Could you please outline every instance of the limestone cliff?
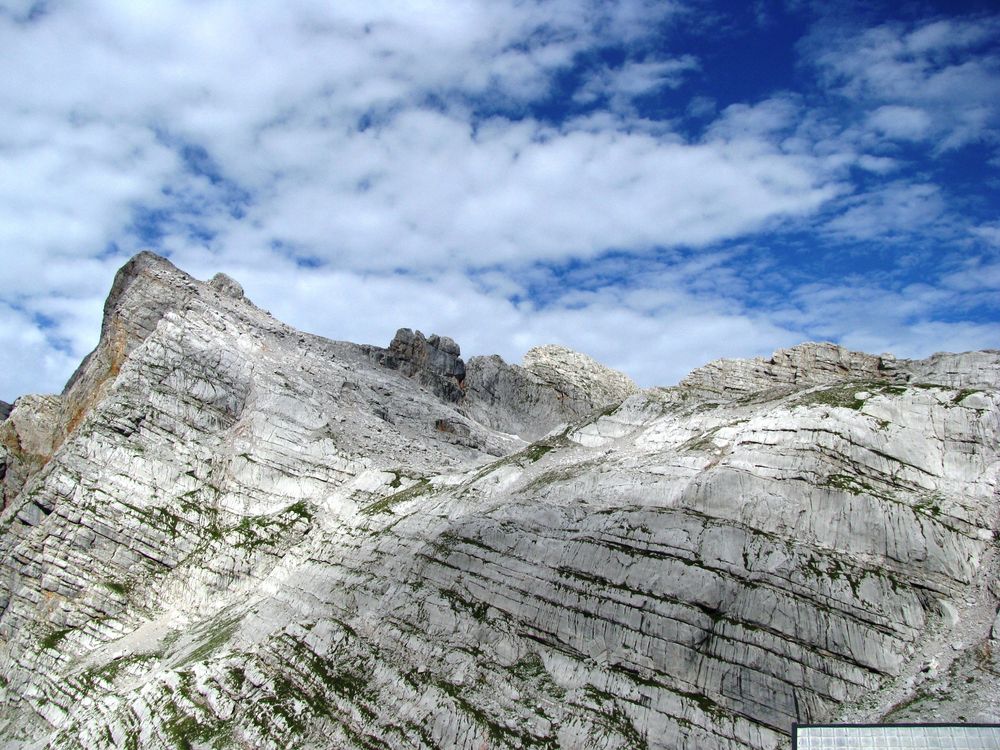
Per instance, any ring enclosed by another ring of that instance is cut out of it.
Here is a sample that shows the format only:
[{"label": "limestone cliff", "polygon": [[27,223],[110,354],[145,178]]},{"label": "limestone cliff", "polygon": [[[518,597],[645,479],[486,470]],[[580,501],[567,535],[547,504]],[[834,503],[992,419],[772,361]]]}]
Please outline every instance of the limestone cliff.
[{"label": "limestone cliff", "polygon": [[626,378],[566,349],[541,347],[519,367],[492,356],[463,362],[455,341],[402,328],[387,349],[332,341],[294,331],[254,306],[228,276],[200,283],[153,254],[142,254],[121,269],[108,300],[100,342],[60,396],[22,397],[0,427],[0,476],[8,503],[0,523],[0,746],[14,748],[346,747],[779,748],[793,720],[880,716],[992,719],[1000,707],[991,631],[997,610],[996,548],[1000,459],[1000,352],[980,352],[907,361],[810,343],[759,360],[713,362],[673,388],[639,390]]}]

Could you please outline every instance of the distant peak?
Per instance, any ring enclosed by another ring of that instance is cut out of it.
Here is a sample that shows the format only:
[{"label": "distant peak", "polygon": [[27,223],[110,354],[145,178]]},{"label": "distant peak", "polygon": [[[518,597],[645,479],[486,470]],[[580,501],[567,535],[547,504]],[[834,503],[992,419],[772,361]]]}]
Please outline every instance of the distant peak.
[{"label": "distant peak", "polygon": [[757,357],[750,359],[720,359],[694,370],[681,381],[680,385],[723,395],[739,396],[779,386],[807,386],[854,379],[881,379],[894,377],[897,367],[895,358],[888,354],[880,356],[854,351],[830,342],[807,342],[788,348],[776,350],[770,358]]},{"label": "distant peak", "polygon": [[136,254],[123,265],[117,272],[105,304],[104,321],[106,328],[110,315],[114,312],[120,301],[134,284],[141,279],[158,277],[160,278],[173,276],[180,280],[191,281],[191,277],[179,269],[166,258],[148,250],[144,250]]},{"label": "distant peak", "polygon": [[245,299],[243,287],[236,281],[225,273],[219,272],[208,282],[209,286],[230,297],[240,300]]},{"label": "distant peak", "polygon": [[590,356],[557,344],[549,344],[532,348],[524,356],[523,367],[541,380],[564,392],[591,399],[595,404],[602,405],[620,401],[640,388],[625,374],[599,363]]},{"label": "distant peak", "polygon": [[376,356],[377,361],[385,367],[398,371],[430,387],[440,396],[449,401],[456,402],[462,399],[461,385],[467,375],[459,345],[450,337],[433,334],[426,338],[421,331],[400,327],[386,350],[380,350]]}]

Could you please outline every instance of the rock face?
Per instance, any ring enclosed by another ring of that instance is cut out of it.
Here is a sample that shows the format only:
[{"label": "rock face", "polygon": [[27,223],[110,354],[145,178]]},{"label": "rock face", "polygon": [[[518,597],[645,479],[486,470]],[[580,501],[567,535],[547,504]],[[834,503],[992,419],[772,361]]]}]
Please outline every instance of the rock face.
[{"label": "rock face", "polygon": [[282,747],[325,748],[780,748],[798,709],[801,720],[911,718],[918,710],[942,720],[993,718],[1000,709],[995,643],[1000,453],[1000,352],[980,352],[908,362],[809,343],[757,360],[712,363],[673,388],[640,391],[625,378],[567,350],[543,346],[518,367],[489,356],[463,364],[454,341],[402,329],[387,349],[330,341],[289,329],[247,301],[234,282],[198,282],[154,255],[142,254],[121,269],[108,301],[101,340],[60,396],[21,398],[0,429],[7,505],[0,526],[0,746],[69,748]]},{"label": "rock face", "polygon": [[638,391],[638,387],[625,375],[602,365],[586,355],[555,345],[549,345],[529,349],[524,358],[524,368],[568,399],[583,403],[589,403],[593,409],[619,403],[626,397]]},{"label": "rock face", "polygon": [[472,358],[467,373],[465,409],[474,419],[495,429],[514,434],[529,440],[536,440],[555,428],[609,406],[616,406],[628,396],[638,391],[637,386],[625,375],[599,364],[588,356],[558,346],[550,345],[529,350],[524,359],[524,366],[508,365],[498,356]]},{"label": "rock face", "polygon": [[58,444],[63,405],[62,399],[57,396],[29,395],[18,399],[4,422],[0,423],[0,444],[4,449],[3,468],[0,472],[0,498],[4,507],[18,494],[29,476],[41,469],[50,458]]},{"label": "rock face", "polygon": [[407,328],[400,328],[386,350],[371,348],[373,359],[384,367],[398,371],[428,387],[440,397],[456,403],[462,399],[462,385],[466,375],[465,365],[460,356],[460,348],[451,338],[432,335],[427,339],[419,330],[415,332]]},{"label": "rock face", "polygon": [[0,422],[6,419],[10,413],[12,409],[12,405],[0,400]]},{"label": "rock face", "polygon": [[847,350],[829,343],[814,343],[776,351],[770,359],[757,358],[749,360],[718,360],[694,371],[682,380],[681,386],[711,394],[745,395],[782,386],[815,385],[853,379],[892,378],[896,361],[890,354],[882,357]]}]

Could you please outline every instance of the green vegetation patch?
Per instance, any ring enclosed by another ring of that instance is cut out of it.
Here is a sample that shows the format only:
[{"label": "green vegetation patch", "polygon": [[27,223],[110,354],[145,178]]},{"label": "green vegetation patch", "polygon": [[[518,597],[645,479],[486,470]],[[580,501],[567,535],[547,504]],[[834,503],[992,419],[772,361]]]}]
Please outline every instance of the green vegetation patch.
[{"label": "green vegetation patch", "polygon": [[182,662],[182,666],[195,662],[203,661],[231,640],[240,623],[240,619],[238,615],[215,621],[204,634],[197,647],[192,650]]},{"label": "green vegetation patch", "polygon": [[168,702],[164,708],[165,717],[162,725],[167,739],[176,750],[191,750],[213,740],[213,746],[220,747],[220,740],[228,739],[230,735],[228,722],[221,721],[212,716],[197,716],[184,710],[174,702]]},{"label": "green vegetation patch", "polygon": [[109,590],[121,596],[127,596],[130,590],[130,588],[128,584],[124,582],[110,580],[108,581],[103,581],[103,586]]},{"label": "green vegetation patch", "polygon": [[944,499],[940,496],[932,493],[921,497],[914,503],[913,508],[919,513],[936,518],[941,515],[941,501]]},{"label": "green vegetation patch", "polygon": [[40,645],[43,650],[51,649],[55,649],[58,645],[72,630],[72,628],[66,628],[56,629],[51,631],[41,638]]},{"label": "green vegetation patch", "polygon": [[680,446],[680,450],[691,452],[703,452],[716,450],[717,447],[714,442],[715,436],[722,426],[713,428],[706,432],[691,438]]},{"label": "green vegetation patch", "polygon": [[858,398],[856,394],[867,389],[861,386],[851,384],[846,386],[838,386],[806,394],[798,403],[804,405],[821,405],[859,410],[863,407],[866,399]]},{"label": "green vegetation patch", "polygon": [[432,488],[430,479],[422,477],[409,487],[372,503],[362,508],[360,512],[365,515],[372,516],[378,514],[392,514],[394,506],[408,501],[430,492]]},{"label": "green vegetation patch", "polygon": [[234,545],[239,548],[251,548],[263,545],[269,545],[284,535],[297,525],[304,525],[308,527],[313,518],[313,511],[309,504],[305,501],[300,500],[277,513],[245,517],[236,526],[229,529],[241,538]]},{"label": "green vegetation patch", "polygon": [[973,394],[982,392],[978,389],[965,388],[958,391],[952,400],[952,403],[957,405],[961,403],[964,399]]},{"label": "green vegetation patch", "polygon": [[858,397],[858,393],[867,392],[869,396],[877,394],[902,395],[908,390],[906,386],[877,381],[851,381],[851,382],[825,387],[802,395],[794,404],[799,405],[821,405],[845,408],[857,411],[863,407],[867,399]]},{"label": "green vegetation patch", "polygon": [[523,467],[527,464],[535,463],[548,453],[559,448],[568,446],[570,444],[566,435],[571,430],[568,428],[563,434],[541,440],[530,445],[518,452],[500,459],[481,468],[470,481],[475,482],[494,472],[503,466],[512,465]]},{"label": "green vegetation patch", "polygon": [[465,612],[472,616],[478,622],[486,622],[488,613],[489,606],[486,602],[478,601],[470,601],[455,591],[450,589],[443,589],[440,593],[450,604],[453,611],[460,612]]},{"label": "green vegetation patch", "polygon": [[103,665],[86,669],[75,678],[76,687],[86,694],[92,692],[98,685],[111,686],[122,673],[140,665],[157,661],[161,655],[157,653],[144,653],[121,656]]},{"label": "green vegetation patch", "polygon": [[823,486],[842,490],[854,495],[858,495],[872,491],[872,487],[862,482],[859,478],[844,474],[831,474],[826,480]]},{"label": "green vegetation patch", "polygon": [[529,446],[520,453],[527,461],[532,463],[537,461],[542,458],[545,454],[553,450],[556,446],[542,442],[538,442]]}]

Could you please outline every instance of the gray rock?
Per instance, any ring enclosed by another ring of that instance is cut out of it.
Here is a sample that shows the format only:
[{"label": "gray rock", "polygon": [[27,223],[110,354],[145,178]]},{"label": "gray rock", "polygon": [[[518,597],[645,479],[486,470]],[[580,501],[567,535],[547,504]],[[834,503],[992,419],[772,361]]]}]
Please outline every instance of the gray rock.
[{"label": "gray rock", "polygon": [[996,612],[1000,396],[995,379],[1000,354],[985,352],[908,361],[809,344],[757,360],[715,363],[694,373],[676,388],[643,390],[581,355],[548,346],[530,353],[522,367],[479,356],[464,366],[454,341],[402,330],[387,349],[335,342],[293,331],[239,297],[187,276],[162,259],[144,253],[122,268],[108,301],[100,342],[61,396],[23,397],[0,427],[0,460],[9,501],[0,522],[0,746],[66,748],[170,748],[180,732],[193,744],[259,747],[629,747],[746,750],[784,747],[793,716],[816,722],[840,715],[906,715],[916,693],[973,678],[975,696],[934,699],[942,715],[982,715],[1000,706],[988,641]]},{"label": "gray rock", "polygon": [[547,345],[530,349],[524,357],[524,368],[543,382],[557,390],[564,397],[580,403],[589,403],[591,410],[619,404],[626,398],[639,390],[633,381],[624,374],[600,364],[587,355],[556,345]]},{"label": "gray rock", "polygon": [[527,440],[537,440],[556,427],[582,418],[597,410],[620,404],[626,397],[638,391],[637,386],[625,375],[599,364],[585,355],[552,345],[533,349],[526,354],[524,366],[510,365],[498,356],[474,357],[468,364],[463,410],[476,420],[494,429],[517,435]]},{"label": "gray rock", "polygon": [[5,420],[8,416],[12,408],[12,405],[0,400],[0,421]]},{"label": "gray rock", "polygon": [[50,459],[61,439],[61,424],[63,409],[63,400],[57,396],[27,395],[17,399],[6,420],[0,423],[0,442],[5,448],[4,465],[0,473],[0,497],[4,508],[19,493],[31,476],[42,468]]},{"label": "gray rock", "polygon": [[450,338],[434,334],[427,338],[419,331],[415,332],[407,328],[400,328],[386,350],[371,348],[371,353],[374,360],[386,368],[396,370],[428,387],[440,397],[454,403],[462,399],[462,387],[466,374],[465,365],[460,356],[460,347]]},{"label": "gray rock", "polygon": [[245,296],[243,288],[239,283],[226,274],[219,272],[209,281],[209,286],[217,290],[221,293],[238,300],[243,300]]},{"label": "gray rock", "polygon": [[827,384],[850,379],[859,380],[894,378],[897,362],[893,356],[877,356],[848,350],[830,343],[806,343],[787,349],[778,350],[769,359],[759,358],[747,360],[718,360],[695,370],[681,381],[680,386],[712,394],[740,397],[778,387]]}]

